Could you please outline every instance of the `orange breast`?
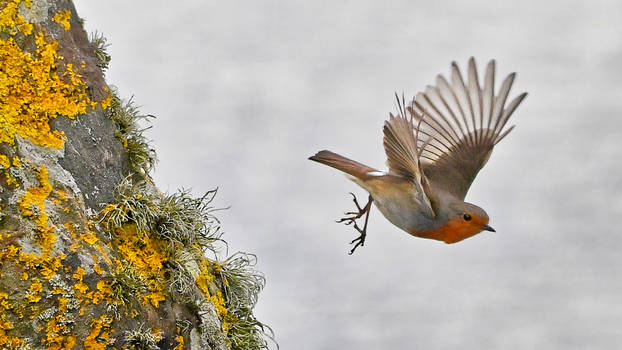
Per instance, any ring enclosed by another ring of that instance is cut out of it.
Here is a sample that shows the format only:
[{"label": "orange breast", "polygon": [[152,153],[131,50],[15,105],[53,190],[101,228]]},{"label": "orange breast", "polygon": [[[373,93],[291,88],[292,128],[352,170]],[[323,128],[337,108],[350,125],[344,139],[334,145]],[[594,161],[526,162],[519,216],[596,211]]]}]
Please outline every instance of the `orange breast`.
[{"label": "orange breast", "polygon": [[420,237],[433,239],[443,241],[448,244],[455,243],[470,237],[482,231],[481,226],[464,222],[462,219],[455,219],[449,221],[438,229],[424,232],[413,232],[412,234]]}]

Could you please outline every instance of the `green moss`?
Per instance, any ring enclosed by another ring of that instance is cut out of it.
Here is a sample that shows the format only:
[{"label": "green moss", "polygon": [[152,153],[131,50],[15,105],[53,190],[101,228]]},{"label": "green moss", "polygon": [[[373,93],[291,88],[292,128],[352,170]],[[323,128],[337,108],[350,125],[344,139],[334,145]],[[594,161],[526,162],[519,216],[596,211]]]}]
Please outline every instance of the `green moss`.
[{"label": "green moss", "polygon": [[151,115],[145,115],[140,113],[132,98],[123,101],[119,96],[114,86],[111,92],[111,99],[110,104],[106,110],[107,115],[115,124],[117,128],[115,135],[122,143],[128,155],[131,167],[138,173],[147,176],[157,161],[155,150],[150,145],[149,141],[142,133],[151,127],[141,127],[140,122],[148,122],[155,116]]},{"label": "green moss", "polygon": [[228,340],[233,350],[252,349],[268,349],[267,338],[274,342],[274,334],[271,328],[255,318],[252,311],[257,302],[259,294],[265,285],[264,275],[255,269],[257,256],[240,252],[231,256],[221,264],[221,271],[217,276],[222,284],[226,305],[229,312],[225,320],[228,324]]},{"label": "green moss", "polygon": [[[213,190],[198,198],[193,198],[188,190],[181,190],[173,194],[167,195],[157,191],[153,185],[144,181],[134,182],[129,176],[119,185],[117,203],[106,205],[101,212],[99,221],[104,230],[114,237],[129,224],[136,228],[136,234],[148,236],[152,240],[161,242],[165,253],[169,290],[175,299],[189,305],[196,303],[197,292],[201,290],[205,297],[204,302],[212,302],[221,320],[222,332],[227,335],[227,340],[232,349],[267,349],[269,340],[274,341],[272,330],[253,316],[253,309],[265,284],[265,277],[255,269],[256,258],[253,254],[236,253],[224,260],[218,258],[226,243],[221,237],[220,223],[213,213],[220,210],[212,205],[218,190]],[[141,289],[140,278],[132,275],[132,271],[124,269],[116,271],[113,275],[113,293],[118,300],[122,300],[124,305]],[[212,254],[211,260],[205,253]]]},{"label": "green moss", "polygon": [[126,331],[124,339],[126,343],[126,348],[136,350],[158,350],[162,348],[158,344],[162,338],[162,331],[158,330],[153,330],[149,328],[142,324],[138,329],[130,331]]},{"label": "green moss", "polygon": [[149,293],[149,287],[145,280],[131,264],[124,264],[111,272],[111,278],[110,287],[111,291],[110,299],[114,301],[108,304],[108,311],[114,313],[117,319],[121,318],[122,314],[119,308],[121,306],[126,308],[124,315],[131,315],[134,311],[139,309],[139,302],[136,297]]},{"label": "green moss", "polygon": [[102,33],[96,31],[89,34],[89,40],[95,48],[95,56],[97,60],[97,66],[103,71],[107,70],[110,62],[111,58],[107,51],[110,44],[109,44],[107,40]]}]

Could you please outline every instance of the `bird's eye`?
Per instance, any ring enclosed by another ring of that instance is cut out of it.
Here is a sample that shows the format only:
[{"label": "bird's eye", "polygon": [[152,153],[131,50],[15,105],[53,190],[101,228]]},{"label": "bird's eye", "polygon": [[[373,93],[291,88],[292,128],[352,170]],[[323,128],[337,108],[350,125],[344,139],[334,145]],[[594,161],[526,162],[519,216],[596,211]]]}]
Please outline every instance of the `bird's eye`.
[{"label": "bird's eye", "polygon": [[463,214],[463,219],[466,221],[470,221],[472,218],[470,214]]}]

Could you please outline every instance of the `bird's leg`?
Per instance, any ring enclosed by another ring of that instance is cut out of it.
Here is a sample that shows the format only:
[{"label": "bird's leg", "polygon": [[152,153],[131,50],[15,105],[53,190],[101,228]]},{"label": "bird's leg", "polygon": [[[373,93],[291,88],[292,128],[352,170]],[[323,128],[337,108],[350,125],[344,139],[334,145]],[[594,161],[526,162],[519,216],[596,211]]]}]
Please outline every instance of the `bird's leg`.
[{"label": "bird's leg", "polygon": [[[363,246],[366,236],[366,232],[370,210],[373,199],[371,195],[369,196],[367,204],[363,207],[360,206],[354,194],[350,193],[353,197],[353,201],[358,211],[354,212],[346,212],[345,214],[351,216],[347,216],[336,221],[339,223],[344,223],[348,225],[352,224],[355,229],[360,233],[360,236],[352,240],[350,244],[355,244],[349,253],[351,255],[355,250],[358,246]],[[366,215],[364,222],[363,228],[360,228],[357,224],[356,220],[362,217],[365,213]]]}]

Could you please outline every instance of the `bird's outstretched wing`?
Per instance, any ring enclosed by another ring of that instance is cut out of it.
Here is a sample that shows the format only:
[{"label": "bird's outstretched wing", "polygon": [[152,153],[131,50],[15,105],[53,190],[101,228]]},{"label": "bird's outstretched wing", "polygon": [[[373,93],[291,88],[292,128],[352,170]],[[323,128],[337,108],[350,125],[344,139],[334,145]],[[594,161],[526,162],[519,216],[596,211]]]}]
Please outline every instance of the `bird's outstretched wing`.
[{"label": "bird's outstretched wing", "polygon": [[435,216],[429,197],[429,187],[421,164],[419,155],[421,150],[417,145],[417,129],[412,117],[407,116],[404,100],[400,101],[398,97],[398,116],[390,114],[389,118],[385,123],[383,128],[384,138],[383,142],[387,158],[387,164],[390,175],[397,176],[411,181],[415,189],[414,194],[414,200],[417,202],[420,209],[431,217]]},{"label": "bird's outstretched wing", "polygon": [[428,86],[424,92],[417,94],[408,110],[417,123],[415,127],[418,137],[417,144],[419,148],[422,166],[425,175],[433,186],[447,191],[460,199],[464,198],[472,182],[481,168],[486,164],[494,146],[504,138],[515,126],[506,127],[509,118],[527,94],[523,93],[506,104],[507,98],[516,73],[511,74],[504,79],[497,94],[494,87],[495,75],[495,60],[490,61],[486,68],[483,87],[480,86],[475,60],[471,58],[468,64],[468,80],[464,80],[456,63],[452,62],[450,82],[441,75],[437,75],[436,86]]}]

